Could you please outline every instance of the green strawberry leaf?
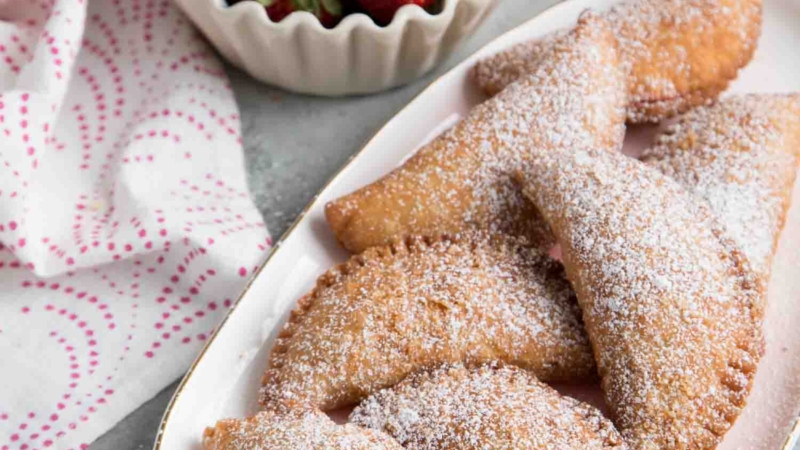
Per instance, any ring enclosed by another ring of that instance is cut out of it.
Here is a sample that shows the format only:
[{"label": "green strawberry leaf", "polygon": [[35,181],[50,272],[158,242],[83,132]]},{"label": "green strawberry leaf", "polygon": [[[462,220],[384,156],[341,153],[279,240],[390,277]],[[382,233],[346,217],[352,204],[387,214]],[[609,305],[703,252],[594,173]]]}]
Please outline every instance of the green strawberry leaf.
[{"label": "green strawberry leaf", "polygon": [[337,16],[337,17],[342,15],[342,6],[340,0],[321,0],[321,2],[326,11],[333,16]]},{"label": "green strawberry leaf", "polygon": [[308,11],[315,15],[315,16],[320,17],[322,13],[320,2],[320,0],[293,0],[294,4],[296,10]]},{"label": "green strawberry leaf", "polygon": [[265,7],[268,7],[275,3],[278,0],[254,0],[258,3]]},{"label": "green strawberry leaf", "polygon": [[314,0],[293,0],[294,5],[296,10],[307,11],[311,11],[313,8]]}]

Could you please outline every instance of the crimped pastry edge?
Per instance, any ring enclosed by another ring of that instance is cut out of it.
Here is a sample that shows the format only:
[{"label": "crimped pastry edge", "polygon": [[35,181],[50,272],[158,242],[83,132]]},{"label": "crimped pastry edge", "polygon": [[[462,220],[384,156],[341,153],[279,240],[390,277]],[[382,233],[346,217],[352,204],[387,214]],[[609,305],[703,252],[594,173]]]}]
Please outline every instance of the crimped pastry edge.
[{"label": "crimped pastry edge", "polygon": [[[478,232],[470,232],[456,235],[442,234],[436,237],[413,235],[396,239],[390,244],[370,248],[359,254],[354,255],[347,261],[333,267],[321,275],[312,291],[300,298],[273,344],[268,360],[268,366],[261,380],[262,388],[259,395],[259,402],[262,407],[281,408],[285,406],[273,404],[264,387],[274,383],[277,369],[281,369],[282,365],[275,365],[275,359],[287,352],[291,340],[302,323],[305,316],[314,306],[321,292],[347,277],[354,271],[364,267],[371,261],[378,261],[404,254],[413,255],[432,250],[433,246],[439,243],[464,246],[471,251],[484,244],[491,246],[504,247],[515,251],[524,248],[538,253],[547,271],[548,276],[555,276],[559,273],[566,281],[566,273],[562,264],[548,255],[524,237],[507,235],[501,236]],[[294,404],[290,407],[306,407]]]}]

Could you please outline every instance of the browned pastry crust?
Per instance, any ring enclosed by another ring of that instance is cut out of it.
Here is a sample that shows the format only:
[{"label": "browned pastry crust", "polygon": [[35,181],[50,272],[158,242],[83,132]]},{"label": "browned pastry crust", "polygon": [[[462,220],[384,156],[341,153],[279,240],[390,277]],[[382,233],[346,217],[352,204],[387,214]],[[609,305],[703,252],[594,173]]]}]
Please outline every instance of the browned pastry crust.
[{"label": "browned pastry crust", "polygon": [[674,179],[689,190],[707,200],[712,209],[721,219],[737,243],[756,269],[768,280],[772,261],[791,201],[800,155],[800,94],[752,94],[729,97],[712,106],[697,108],[683,116],[658,137],[653,147],[644,153],[642,160]]},{"label": "browned pastry crust", "polygon": [[541,153],[532,158],[520,178],[526,193],[550,224],[562,248],[566,271],[576,291],[586,327],[594,350],[606,400],[618,428],[632,449],[714,449],[744,408],[763,349],[762,325],[765,288],[762,280],[704,202],[661,173],[619,153],[590,149]]},{"label": "browned pastry crust", "polygon": [[511,178],[523,155],[533,148],[545,149],[572,146],[579,142],[589,141],[605,147],[620,143],[624,128],[624,79],[618,67],[614,41],[604,21],[587,14],[574,30],[550,49],[536,72],[521,79],[500,95],[473,109],[466,119],[422,149],[404,164],[380,180],[351,194],[329,203],[326,208],[327,221],[344,247],[356,253],[375,245],[384,245],[399,237],[414,235],[435,236],[441,234],[455,235],[470,230],[487,230],[492,233],[526,236],[546,249],[552,245],[550,234],[533,208],[524,199]]},{"label": "browned pastry crust", "polygon": [[402,450],[401,446],[390,437],[379,431],[360,428],[354,425],[337,425],[326,415],[318,411],[290,411],[282,414],[266,411],[246,419],[228,419],[219,421],[215,426],[206,429],[202,438],[204,450],[382,450]]},{"label": "browned pastry crust", "polygon": [[582,381],[595,377],[594,361],[574,296],[558,262],[518,239],[489,240],[480,238],[458,242],[445,238],[437,240],[410,238],[393,246],[373,248],[321,276],[313,292],[302,299],[275,345],[263,380],[262,401],[268,408],[307,406],[330,410],[354,403],[383,388],[393,385],[417,370],[446,363],[463,362],[472,365],[495,361],[503,361],[525,367],[545,380]]},{"label": "browned pastry crust", "polygon": [[[761,0],[634,0],[616,6],[605,14],[619,43],[620,59],[628,75],[629,105],[628,120],[633,123],[654,122],[714,100],[736,76],[738,71],[752,59],[761,30],[762,10]],[[536,42],[523,43],[478,63],[472,74],[477,84],[490,95],[495,95],[523,74],[536,70],[545,51],[559,39],[557,35],[549,35]]]},{"label": "browned pastry crust", "polygon": [[566,33],[562,30],[541,37],[537,39],[520,43],[498,53],[477,62],[470,72],[470,76],[480,89],[490,96],[495,96],[504,90],[507,86],[537,69],[541,59],[550,49],[553,45],[564,37]]},{"label": "browned pastry crust", "polygon": [[350,416],[353,423],[390,434],[405,448],[411,450],[475,450],[484,449],[505,450],[528,449],[567,450],[623,450],[627,448],[612,423],[593,407],[560,394],[525,371],[511,366],[498,367],[486,366],[470,369],[458,365],[444,367],[428,372],[416,373],[397,385],[373,395],[360,405]]}]

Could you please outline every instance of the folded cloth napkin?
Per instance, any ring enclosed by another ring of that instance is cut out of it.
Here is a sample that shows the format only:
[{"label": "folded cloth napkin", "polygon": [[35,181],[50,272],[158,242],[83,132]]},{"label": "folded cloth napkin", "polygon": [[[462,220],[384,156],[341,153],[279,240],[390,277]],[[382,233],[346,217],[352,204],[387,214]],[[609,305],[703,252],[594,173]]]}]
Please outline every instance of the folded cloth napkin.
[{"label": "folded cloth napkin", "polygon": [[262,219],[248,195],[236,106],[227,79],[213,52],[169,0],[0,0],[0,329],[0,449],[82,449],[126,415],[182,374],[269,249],[271,242]]}]

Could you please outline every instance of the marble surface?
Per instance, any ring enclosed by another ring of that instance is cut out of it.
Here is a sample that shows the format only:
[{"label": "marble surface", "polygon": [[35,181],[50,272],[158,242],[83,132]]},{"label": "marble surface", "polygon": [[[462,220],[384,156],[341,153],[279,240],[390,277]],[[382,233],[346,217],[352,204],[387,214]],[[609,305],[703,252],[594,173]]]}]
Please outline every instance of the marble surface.
[{"label": "marble surface", "polygon": [[[344,163],[388,120],[434,79],[497,36],[532,17],[559,0],[503,0],[485,24],[433,73],[410,85],[377,95],[331,99],[292,94],[261,84],[235,68],[227,68],[241,111],[249,187],[273,237],[281,236],[302,209]],[[90,446],[90,450],[142,450],[151,448],[163,413],[177,385],[177,379],[155,397],[130,415]]]}]

